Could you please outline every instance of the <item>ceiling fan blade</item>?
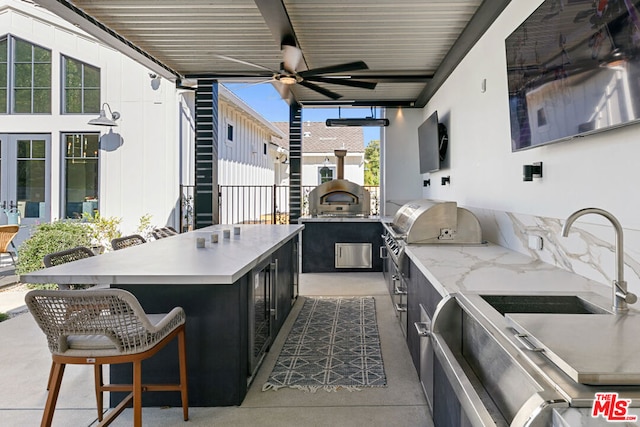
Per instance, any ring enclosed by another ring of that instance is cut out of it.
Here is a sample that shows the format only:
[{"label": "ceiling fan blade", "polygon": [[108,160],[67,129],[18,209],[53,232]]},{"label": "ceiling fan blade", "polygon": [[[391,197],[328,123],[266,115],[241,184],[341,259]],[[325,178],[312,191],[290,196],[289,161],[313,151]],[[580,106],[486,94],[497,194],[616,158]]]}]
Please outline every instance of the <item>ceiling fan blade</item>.
[{"label": "ceiling fan blade", "polygon": [[260,69],[268,71],[272,73],[276,73],[277,72],[273,70],[263,66],[246,61],[223,55],[215,54],[214,54],[212,56],[229,61],[238,63]]},{"label": "ceiling fan blade", "polygon": [[319,93],[328,97],[334,100],[336,100],[342,97],[342,95],[319,86],[304,80],[301,81],[297,83],[301,85]]},{"label": "ceiling fan blade", "polygon": [[355,87],[369,89],[375,89],[377,84],[378,83],[373,82],[369,82],[357,80],[354,80],[350,78],[338,78],[315,76],[309,76],[304,79],[306,80],[339,85]]},{"label": "ceiling fan blade", "polygon": [[288,72],[293,74],[297,69],[302,59],[302,52],[298,47],[289,45],[283,45],[282,48],[283,60],[284,66],[284,70]]},{"label": "ceiling fan blade", "polygon": [[242,89],[266,83],[271,83],[278,80],[273,78],[265,80],[256,82],[247,83],[238,85],[237,88]]},{"label": "ceiling fan blade", "polygon": [[362,70],[369,69],[365,62],[361,61],[356,61],[354,62],[340,64],[332,66],[317,68],[305,71],[298,72],[298,75],[304,78],[308,76],[312,76],[321,74],[325,74],[340,73],[350,71]]}]

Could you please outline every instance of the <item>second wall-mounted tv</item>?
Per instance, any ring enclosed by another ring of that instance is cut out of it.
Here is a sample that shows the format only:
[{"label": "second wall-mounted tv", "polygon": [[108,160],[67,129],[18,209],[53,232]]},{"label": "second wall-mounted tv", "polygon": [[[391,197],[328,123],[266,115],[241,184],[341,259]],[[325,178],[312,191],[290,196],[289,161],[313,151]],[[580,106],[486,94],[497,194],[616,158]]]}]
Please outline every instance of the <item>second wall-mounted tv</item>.
[{"label": "second wall-mounted tv", "polygon": [[506,50],[512,149],[516,151],[609,129],[639,121],[640,115],[640,1],[546,0],[506,39]]},{"label": "second wall-mounted tv", "polygon": [[438,122],[438,111],[434,111],[418,128],[418,141],[420,173],[424,173],[433,172],[439,170],[441,166],[441,162],[445,158],[448,145],[448,137],[447,130],[444,124]]}]

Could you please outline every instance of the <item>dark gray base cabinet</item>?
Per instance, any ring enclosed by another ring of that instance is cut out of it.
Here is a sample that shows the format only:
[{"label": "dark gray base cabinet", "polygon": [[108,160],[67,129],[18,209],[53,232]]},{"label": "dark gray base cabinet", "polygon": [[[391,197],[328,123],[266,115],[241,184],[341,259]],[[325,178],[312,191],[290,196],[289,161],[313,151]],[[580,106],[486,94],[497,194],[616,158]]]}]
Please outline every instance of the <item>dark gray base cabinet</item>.
[{"label": "dark gray base cabinet", "polygon": [[[254,271],[248,273],[231,285],[120,285],[116,287],[128,290],[136,296],[147,313],[160,313],[167,312],[176,306],[182,306],[187,315],[186,328],[189,405],[193,407],[207,407],[240,405],[248,390],[250,374],[250,319],[251,289],[255,282]],[[270,339],[274,339],[288,315],[297,294],[297,236],[270,255],[270,264],[277,272],[271,298],[272,310]],[[153,357],[143,362],[143,383],[178,383],[177,344],[172,342]],[[156,393],[148,392],[143,394],[143,406],[181,406],[179,393]],[[111,365],[111,383],[131,384],[132,372],[131,365]],[[111,393],[111,407],[115,406],[124,397],[124,393]]]},{"label": "dark gray base cabinet", "polygon": [[[302,221],[305,227],[302,233],[302,273],[342,272],[383,272],[383,261],[380,255],[380,248],[383,244],[381,235],[383,230],[381,223],[376,221],[360,221],[354,220],[353,222],[339,221],[334,222],[326,221]],[[371,244],[371,268],[336,268],[336,245],[341,243],[360,243]]]}]

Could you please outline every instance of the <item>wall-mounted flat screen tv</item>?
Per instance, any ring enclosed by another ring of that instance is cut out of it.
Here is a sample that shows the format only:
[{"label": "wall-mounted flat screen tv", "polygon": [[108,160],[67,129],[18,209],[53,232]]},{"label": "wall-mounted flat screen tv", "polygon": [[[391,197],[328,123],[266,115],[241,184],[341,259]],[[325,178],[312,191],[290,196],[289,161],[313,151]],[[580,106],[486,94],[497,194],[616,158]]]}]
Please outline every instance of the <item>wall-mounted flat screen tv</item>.
[{"label": "wall-mounted flat screen tv", "polygon": [[635,122],[640,118],[640,0],[563,0],[546,0],[506,40],[506,47],[512,150],[517,151],[617,127]]},{"label": "wall-mounted flat screen tv", "polygon": [[448,142],[448,137],[446,128],[443,124],[438,122],[438,115],[436,110],[418,127],[418,144],[420,171],[421,174],[436,171],[440,169],[441,161],[445,158]]}]

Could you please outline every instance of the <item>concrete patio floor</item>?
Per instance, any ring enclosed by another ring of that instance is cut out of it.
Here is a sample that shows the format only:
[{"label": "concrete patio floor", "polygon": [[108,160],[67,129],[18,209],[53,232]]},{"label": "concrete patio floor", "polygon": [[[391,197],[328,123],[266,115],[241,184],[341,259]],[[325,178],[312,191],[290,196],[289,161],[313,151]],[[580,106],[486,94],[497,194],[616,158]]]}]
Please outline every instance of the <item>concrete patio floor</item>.
[{"label": "concrete patio floor", "polygon": [[[261,387],[268,377],[296,315],[301,308],[303,298],[299,299],[265,359],[242,405],[236,407],[190,408],[190,421],[182,422],[181,408],[143,408],[143,422],[145,426],[319,426],[433,426],[430,414],[389,297],[382,274],[378,273],[332,273],[326,274],[301,274],[300,279],[300,296],[375,296],[378,322],[388,387],[370,388],[355,392],[346,391],[309,393],[290,389],[262,392]],[[0,374],[0,426],[34,426],[39,425],[47,395],[46,383],[50,366],[50,356],[44,335],[27,312],[0,323],[0,356],[3,365]],[[65,372],[52,426],[96,426],[97,420],[93,390],[92,367],[69,365]],[[132,410],[128,409],[111,425],[116,426],[132,426]],[[6,301],[8,292],[0,292],[0,311],[8,311]]]}]

